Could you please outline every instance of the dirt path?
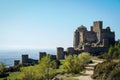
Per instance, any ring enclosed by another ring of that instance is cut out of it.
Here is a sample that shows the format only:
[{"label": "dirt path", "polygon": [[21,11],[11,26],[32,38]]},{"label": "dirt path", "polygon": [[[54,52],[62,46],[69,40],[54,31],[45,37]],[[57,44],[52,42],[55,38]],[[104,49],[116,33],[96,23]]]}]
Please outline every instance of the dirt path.
[{"label": "dirt path", "polygon": [[82,80],[93,80],[91,77],[92,73],[93,75],[94,66],[98,64],[99,63],[103,62],[104,61],[93,60],[94,63],[92,64],[88,64],[88,66],[86,68],[86,73],[78,77],[77,78],[77,79]]}]

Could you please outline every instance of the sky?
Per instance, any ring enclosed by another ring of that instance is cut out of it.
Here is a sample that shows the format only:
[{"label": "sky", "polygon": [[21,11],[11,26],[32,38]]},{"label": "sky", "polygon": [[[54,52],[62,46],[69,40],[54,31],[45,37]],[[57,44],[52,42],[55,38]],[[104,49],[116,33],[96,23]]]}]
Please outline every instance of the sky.
[{"label": "sky", "polygon": [[120,39],[120,12],[120,0],[0,0],[0,50],[7,49],[56,49],[56,47],[65,47],[63,48],[72,47],[73,45],[73,40],[74,32],[80,25],[84,25],[85,26],[90,30],[90,26],[94,25],[93,24],[93,21],[103,21],[103,26],[104,28],[108,26],[110,26],[112,31],[115,31],[116,37],[115,35],[116,39]]}]

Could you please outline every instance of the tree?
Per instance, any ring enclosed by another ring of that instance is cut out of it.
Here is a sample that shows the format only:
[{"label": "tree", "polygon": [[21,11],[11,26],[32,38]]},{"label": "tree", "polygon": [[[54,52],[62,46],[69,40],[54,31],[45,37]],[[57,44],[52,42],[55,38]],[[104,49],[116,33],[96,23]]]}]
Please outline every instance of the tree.
[{"label": "tree", "polygon": [[[22,80],[37,80],[37,79],[40,79],[39,77],[41,77],[41,75],[40,74],[36,74],[38,73],[37,70],[36,66],[33,67],[33,66],[29,66],[29,67],[23,67],[21,68],[21,73],[19,77],[19,79],[22,79]],[[39,76],[39,77],[38,76]]]},{"label": "tree", "polygon": [[78,57],[80,62],[84,65],[86,65],[89,61],[90,63],[90,54],[86,52],[84,52],[78,55]]},{"label": "tree", "polygon": [[78,55],[69,55],[66,59],[64,64],[64,68],[65,68],[67,72],[71,73],[75,73],[75,74],[80,72],[81,71],[82,71],[85,66],[90,60],[90,54],[88,53],[82,53],[77,56]]},{"label": "tree", "polygon": [[65,61],[64,66],[64,68],[68,71],[66,72],[74,73],[78,73],[80,69],[80,65],[77,55],[72,55],[74,56],[70,55],[69,55]]},{"label": "tree", "polygon": [[120,44],[115,44],[115,45],[110,47],[107,54],[108,54],[108,58],[106,59],[115,59],[120,57]]},{"label": "tree", "polygon": [[6,68],[6,64],[2,62],[0,64],[0,72],[4,72],[5,68]]},{"label": "tree", "polygon": [[44,57],[40,60],[38,65],[26,67],[21,68],[21,73],[19,77],[19,79],[24,80],[48,80],[52,79],[55,75],[56,74],[55,70],[56,68],[56,64],[54,60],[53,62],[50,58],[50,55],[48,55]]},{"label": "tree", "polygon": [[6,64],[2,62],[0,62],[0,77],[4,77],[9,75],[7,73],[6,70]]},{"label": "tree", "polygon": [[51,67],[52,62],[50,58],[50,55],[48,55],[46,56],[40,60],[39,65],[39,71],[43,76],[43,78],[48,80],[54,77],[55,73],[55,69],[52,67],[57,65],[56,64],[54,61],[54,63]]}]

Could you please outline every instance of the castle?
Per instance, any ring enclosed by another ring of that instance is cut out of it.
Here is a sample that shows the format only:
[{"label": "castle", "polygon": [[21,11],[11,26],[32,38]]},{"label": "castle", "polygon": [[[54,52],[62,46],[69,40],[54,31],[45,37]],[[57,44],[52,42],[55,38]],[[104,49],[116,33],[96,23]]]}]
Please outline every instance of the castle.
[{"label": "castle", "polygon": [[[51,55],[51,59],[56,60],[54,59],[61,60],[59,59],[64,59],[67,57],[65,56],[76,54],[78,55],[79,54],[82,52],[88,52],[93,55],[96,55],[102,52],[107,52],[109,47],[111,46],[109,45],[114,45],[115,43],[115,33],[111,31],[110,27],[108,27],[105,29],[103,29],[103,22],[101,21],[95,21],[94,23],[93,21],[93,26],[91,26],[91,30],[89,32],[86,27],[82,25],[75,30],[74,35],[74,43],[73,47],[68,47],[66,51],[64,51],[64,48],[60,47],[57,48],[57,50],[56,55]],[[29,58],[27,54],[22,55],[22,62],[21,64],[25,65],[29,65],[39,63],[37,62],[42,59],[40,58],[42,58],[48,54],[45,52],[40,52],[39,54],[39,60],[37,60],[36,60]],[[20,60],[15,60],[14,63],[14,65],[16,65],[20,64]]]},{"label": "castle", "polygon": [[75,30],[74,35],[74,42],[73,47],[66,48],[68,49],[65,52],[64,49],[62,47],[58,47],[57,50],[57,59],[63,59],[67,56],[69,55],[78,54],[82,52],[88,52],[92,55],[96,55],[103,52],[107,52],[109,47],[111,46],[109,45],[114,45],[115,43],[115,33],[111,31],[110,27],[106,27],[106,29],[103,29],[103,22],[101,21],[95,21],[94,23],[93,21],[93,26],[91,26],[91,30],[89,32],[86,27],[82,25]]},{"label": "castle", "polygon": [[74,49],[77,50],[84,50],[84,51],[92,53],[105,52],[107,51],[110,45],[114,45],[115,43],[115,34],[113,31],[112,33],[110,27],[108,27],[105,29],[103,29],[103,22],[101,21],[95,21],[94,23],[93,21],[93,26],[91,26],[91,31],[88,31],[86,27],[82,25],[79,27],[78,28],[74,33]]}]

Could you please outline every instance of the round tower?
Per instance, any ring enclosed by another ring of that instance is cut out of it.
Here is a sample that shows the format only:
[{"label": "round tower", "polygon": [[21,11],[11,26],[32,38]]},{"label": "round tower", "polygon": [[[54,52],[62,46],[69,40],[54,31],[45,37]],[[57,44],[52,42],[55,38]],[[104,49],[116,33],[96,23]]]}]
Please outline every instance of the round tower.
[{"label": "round tower", "polygon": [[80,39],[80,34],[78,30],[77,29],[74,33],[74,43],[73,41],[74,45],[73,44],[75,50],[76,49],[77,49],[79,45]]},{"label": "round tower", "polygon": [[69,47],[68,49],[67,47],[67,52],[70,56],[71,55],[75,54],[75,51],[73,47]]},{"label": "round tower", "polygon": [[63,59],[64,59],[64,48],[60,47],[58,47],[57,50],[57,58],[58,60]]}]

